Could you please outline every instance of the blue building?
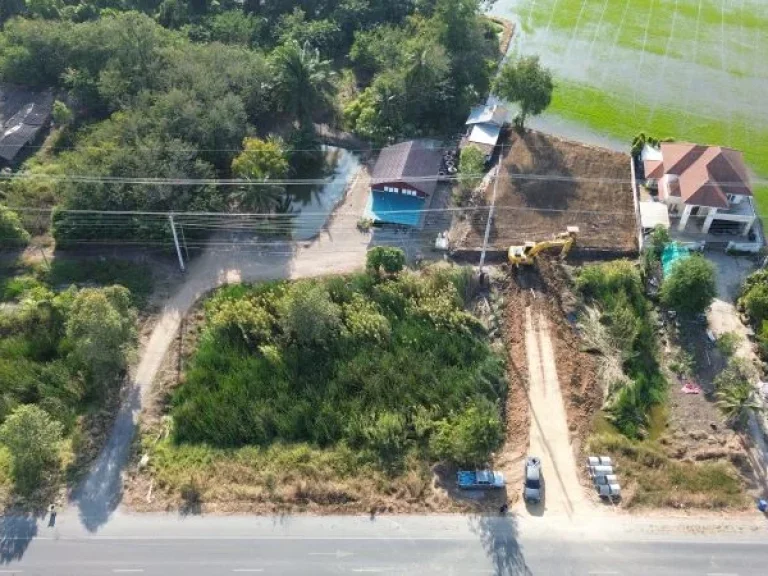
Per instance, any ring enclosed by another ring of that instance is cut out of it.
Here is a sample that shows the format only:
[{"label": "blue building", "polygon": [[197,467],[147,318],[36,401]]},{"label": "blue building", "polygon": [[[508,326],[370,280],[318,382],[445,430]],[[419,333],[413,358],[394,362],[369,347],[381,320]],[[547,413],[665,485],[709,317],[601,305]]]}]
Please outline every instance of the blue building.
[{"label": "blue building", "polygon": [[382,149],[373,171],[371,181],[371,189],[365,216],[376,222],[396,224],[416,227],[420,223],[422,212],[428,204],[437,186],[442,162],[442,152],[437,142],[428,140],[411,140]]}]

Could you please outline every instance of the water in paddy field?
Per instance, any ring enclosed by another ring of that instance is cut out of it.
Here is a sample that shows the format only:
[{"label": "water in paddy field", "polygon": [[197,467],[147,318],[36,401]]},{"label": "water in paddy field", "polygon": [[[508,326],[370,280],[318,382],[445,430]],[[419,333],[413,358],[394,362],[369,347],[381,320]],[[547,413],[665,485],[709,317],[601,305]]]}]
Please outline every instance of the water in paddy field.
[{"label": "water in paddy field", "polygon": [[[594,103],[587,102],[590,92],[619,102],[638,123],[651,125],[660,114],[679,118],[682,125],[696,125],[704,135],[712,124],[721,123],[728,126],[722,136],[733,141],[720,143],[747,146],[754,141],[768,138],[768,57],[768,0],[497,0],[489,13],[513,20],[517,26],[510,52],[514,54],[537,54],[554,73],[558,83],[573,89],[573,110],[588,109],[594,115]],[[591,131],[578,121],[568,120],[562,135],[601,144],[599,138],[604,136]],[[541,125],[557,133],[560,120],[551,113],[544,116]]]},{"label": "water in paddy field", "polygon": [[285,212],[292,215],[293,229],[292,238],[299,240],[311,239],[323,226],[337,204],[341,201],[347,185],[352,181],[360,167],[360,161],[354,153],[341,148],[330,146],[322,146],[322,161],[305,173],[296,176],[300,178],[327,179],[327,183],[320,185],[289,186],[287,204]]}]

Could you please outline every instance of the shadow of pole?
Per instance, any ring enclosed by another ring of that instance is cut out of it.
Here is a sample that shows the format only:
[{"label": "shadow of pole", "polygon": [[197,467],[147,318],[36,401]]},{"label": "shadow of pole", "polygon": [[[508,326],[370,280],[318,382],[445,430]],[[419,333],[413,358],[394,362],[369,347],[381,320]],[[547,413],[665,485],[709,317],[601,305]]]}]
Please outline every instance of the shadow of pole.
[{"label": "shadow of pole", "polygon": [[493,564],[494,572],[497,576],[527,576],[533,573],[527,565],[518,539],[517,520],[515,516],[508,515],[506,516],[475,516],[469,518],[470,528],[472,532],[478,535],[486,554]]}]

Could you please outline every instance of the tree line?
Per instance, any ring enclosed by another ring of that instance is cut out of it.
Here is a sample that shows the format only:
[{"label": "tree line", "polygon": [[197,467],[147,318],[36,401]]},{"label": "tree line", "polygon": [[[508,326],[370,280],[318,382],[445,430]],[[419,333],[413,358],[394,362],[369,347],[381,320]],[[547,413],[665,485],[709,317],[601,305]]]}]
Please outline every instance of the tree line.
[{"label": "tree line", "polygon": [[[275,147],[288,165],[288,175],[303,175],[307,161],[321,158],[312,122],[336,122],[376,143],[423,134],[445,134],[447,126],[459,126],[469,106],[487,94],[499,54],[496,33],[481,16],[481,0],[317,0],[262,2],[155,0],[37,0],[3,3],[0,43],[0,81],[40,89],[53,88],[58,96],[53,119],[59,131],[46,157],[29,160],[24,169],[44,175],[79,174],[101,177],[160,177],[202,179],[216,177],[275,178],[287,172],[260,167],[250,174],[232,164],[240,153],[259,154],[262,147]],[[205,185],[178,186],[63,182],[38,178],[3,185],[0,195],[6,204],[97,210],[275,210],[286,192],[278,187],[219,190]],[[132,229],[87,228],[60,212],[54,219],[56,240],[81,239],[108,233],[166,238],[167,229],[149,229],[138,220]]]}]

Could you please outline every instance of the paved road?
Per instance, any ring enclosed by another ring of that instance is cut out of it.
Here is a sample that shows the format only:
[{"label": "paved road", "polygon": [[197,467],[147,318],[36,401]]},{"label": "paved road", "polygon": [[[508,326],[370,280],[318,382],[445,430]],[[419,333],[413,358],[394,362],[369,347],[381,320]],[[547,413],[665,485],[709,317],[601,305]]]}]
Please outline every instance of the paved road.
[{"label": "paved road", "polygon": [[416,517],[297,517],[268,518],[248,517],[192,517],[184,519],[168,515],[127,516],[117,511],[111,522],[95,534],[82,527],[75,514],[60,516],[54,529],[43,524],[29,529],[37,534],[31,542],[19,531],[4,530],[0,551],[5,562],[0,567],[0,574],[44,575],[49,576],[127,574],[203,576],[217,574],[449,574],[552,575],[754,576],[766,574],[768,550],[766,529],[752,529],[710,536],[689,536],[682,525],[672,524],[663,530],[638,521],[638,527],[622,518],[606,519],[607,526],[574,524],[564,518],[550,522],[521,518],[446,516]]}]

